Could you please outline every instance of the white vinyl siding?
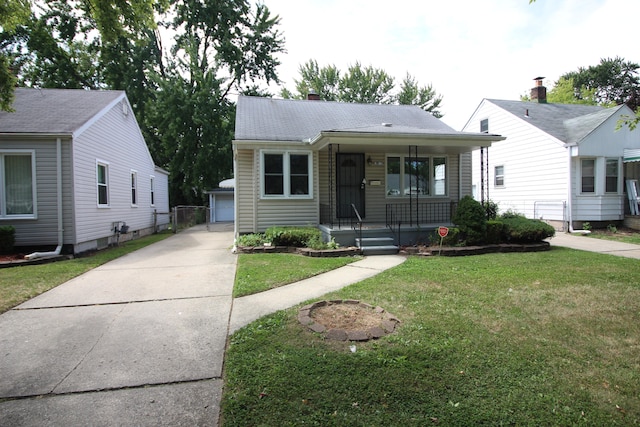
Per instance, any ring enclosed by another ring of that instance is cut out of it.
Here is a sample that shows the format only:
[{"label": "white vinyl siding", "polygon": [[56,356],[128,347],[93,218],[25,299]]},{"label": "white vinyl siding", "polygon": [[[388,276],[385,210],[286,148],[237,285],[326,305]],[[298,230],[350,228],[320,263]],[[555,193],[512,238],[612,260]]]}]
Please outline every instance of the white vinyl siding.
[{"label": "white vinyl siding", "polygon": [[[563,204],[566,203],[568,191],[567,150],[560,141],[554,139],[530,124],[526,120],[515,117],[489,101],[484,100],[463,131],[477,132],[480,118],[489,118],[491,133],[505,136],[506,140],[494,142],[488,149],[489,164],[484,165],[485,174],[489,170],[489,179],[484,181],[485,190],[489,187],[489,199],[497,203],[501,213],[512,210],[532,218],[554,219],[563,220]],[[479,196],[481,186],[480,169],[480,150],[475,150],[473,154],[472,181]],[[496,187],[495,166],[505,165],[504,171],[510,173],[503,187]],[[541,215],[541,206],[545,207]]]}]

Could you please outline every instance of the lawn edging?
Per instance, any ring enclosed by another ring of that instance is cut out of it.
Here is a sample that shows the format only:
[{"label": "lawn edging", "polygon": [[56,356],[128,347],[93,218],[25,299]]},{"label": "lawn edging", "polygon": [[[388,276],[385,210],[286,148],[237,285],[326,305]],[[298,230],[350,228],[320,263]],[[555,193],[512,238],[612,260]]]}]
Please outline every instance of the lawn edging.
[{"label": "lawn edging", "polygon": [[531,252],[548,251],[551,246],[549,242],[545,241],[541,242],[518,244],[507,244],[509,243],[477,246],[468,246],[454,247],[450,246],[436,247],[407,247],[402,249],[401,253],[412,255],[430,256],[434,255],[449,256],[463,256],[496,253]]}]

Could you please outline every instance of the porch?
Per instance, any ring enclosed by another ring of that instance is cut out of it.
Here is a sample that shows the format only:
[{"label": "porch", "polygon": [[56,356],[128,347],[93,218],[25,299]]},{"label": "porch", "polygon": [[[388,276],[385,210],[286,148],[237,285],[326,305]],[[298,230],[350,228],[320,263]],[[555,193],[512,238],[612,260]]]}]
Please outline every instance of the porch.
[{"label": "porch", "polygon": [[336,208],[325,204],[320,204],[320,222],[319,227],[326,242],[333,239],[342,246],[354,246],[367,239],[392,239],[393,244],[399,246],[407,246],[421,243],[428,244],[436,229],[441,226],[451,227],[453,224],[451,219],[457,206],[457,201],[435,202],[419,202],[415,201],[411,203],[388,203],[385,207],[385,222],[366,221],[362,219],[355,205],[341,206],[337,208],[342,212],[349,211],[353,214],[346,218],[337,218],[332,214]]}]

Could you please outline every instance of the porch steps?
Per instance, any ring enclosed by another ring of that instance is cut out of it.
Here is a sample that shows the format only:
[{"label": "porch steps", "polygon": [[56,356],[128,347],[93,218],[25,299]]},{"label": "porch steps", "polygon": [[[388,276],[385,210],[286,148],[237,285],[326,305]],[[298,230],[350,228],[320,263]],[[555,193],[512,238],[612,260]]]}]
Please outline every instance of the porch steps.
[{"label": "porch steps", "polygon": [[356,246],[361,249],[363,255],[379,255],[398,254],[399,248],[394,243],[394,239],[390,237],[369,237],[367,238],[355,238]]}]

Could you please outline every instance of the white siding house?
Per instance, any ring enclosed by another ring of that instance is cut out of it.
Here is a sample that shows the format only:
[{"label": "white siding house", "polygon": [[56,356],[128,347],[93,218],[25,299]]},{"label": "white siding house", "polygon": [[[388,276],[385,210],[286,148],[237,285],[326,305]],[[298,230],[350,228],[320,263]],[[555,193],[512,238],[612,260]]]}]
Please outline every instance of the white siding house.
[{"label": "white siding house", "polygon": [[625,154],[628,150],[640,148],[640,128],[632,131],[625,127],[617,129],[620,118],[634,113],[624,105],[613,108],[568,104],[546,103],[546,89],[540,98],[533,96],[534,102],[530,102],[484,99],[468,121],[463,131],[481,130],[504,135],[507,139],[495,143],[489,149],[477,150],[473,153],[473,189],[475,199],[496,201],[501,213],[511,210],[532,218],[547,220],[565,228],[581,227],[584,222],[603,225],[623,220],[629,208],[625,195],[625,180],[639,178],[630,167],[625,167]]},{"label": "white siding house", "polygon": [[427,233],[440,225],[449,225],[458,200],[471,192],[470,155],[473,149],[490,146],[493,141],[501,140],[501,136],[477,132],[457,132],[417,106],[327,102],[317,99],[289,100],[242,96],[238,99],[234,142],[235,210],[236,234],[262,232],[270,226],[319,226],[326,239],[333,238],[342,245],[353,245],[355,237],[353,226],[357,222],[365,231],[359,231],[362,235],[380,230],[394,233],[395,242],[406,244],[419,233]]},{"label": "white siding house", "polygon": [[116,241],[150,233],[167,226],[169,222],[168,173],[154,164],[124,92],[50,89],[17,89],[13,112],[0,112],[0,166],[3,170],[5,179],[0,181],[0,224],[14,226],[16,230],[16,247],[64,247],[64,251],[78,253],[104,247]]}]

